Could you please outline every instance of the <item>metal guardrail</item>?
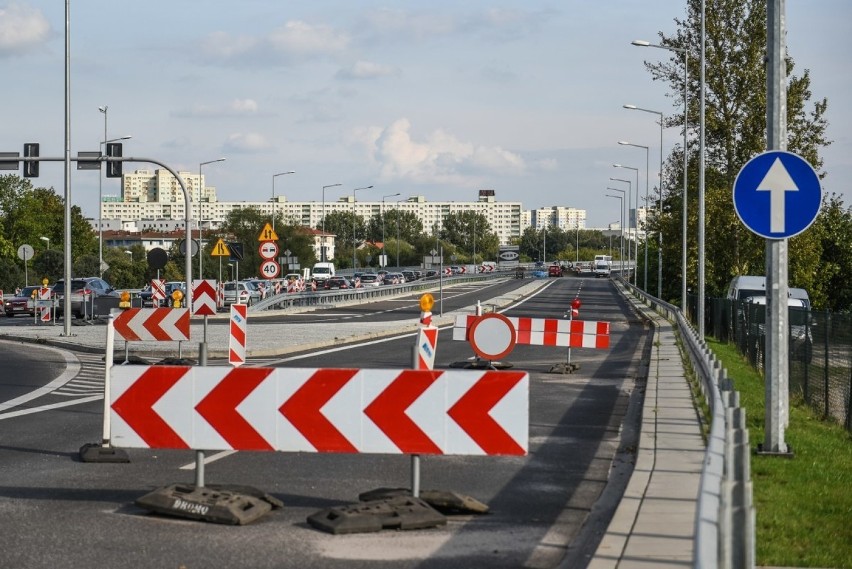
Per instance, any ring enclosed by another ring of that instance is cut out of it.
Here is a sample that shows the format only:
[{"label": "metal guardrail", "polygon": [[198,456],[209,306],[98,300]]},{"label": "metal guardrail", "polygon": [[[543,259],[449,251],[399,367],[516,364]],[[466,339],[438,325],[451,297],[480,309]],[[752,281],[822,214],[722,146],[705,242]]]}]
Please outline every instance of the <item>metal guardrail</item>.
[{"label": "metal guardrail", "polygon": [[[399,285],[384,285],[343,290],[290,293],[284,292],[270,296],[249,307],[248,312],[259,312],[270,309],[288,309],[288,308],[336,304],[342,302],[374,300],[378,298],[426,290],[432,290],[441,286],[441,280],[437,279],[421,280]],[[444,285],[448,286],[465,282],[474,282],[508,277],[515,274],[509,271],[494,271],[496,272],[473,275],[459,275],[445,276],[442,280]]]},{"label": "metal guardrail", "polygon": [[739,407],[739,396],[721,363],[694,330],[679,308],[654,297],[620,279],[628,290],[666,319],[676,322],[691,365],[712,415],[696,509],[693,565],[697,569],[714,569],[753,568],[755,563],[755,516],[750,469],[751,452],[744,408]]}]

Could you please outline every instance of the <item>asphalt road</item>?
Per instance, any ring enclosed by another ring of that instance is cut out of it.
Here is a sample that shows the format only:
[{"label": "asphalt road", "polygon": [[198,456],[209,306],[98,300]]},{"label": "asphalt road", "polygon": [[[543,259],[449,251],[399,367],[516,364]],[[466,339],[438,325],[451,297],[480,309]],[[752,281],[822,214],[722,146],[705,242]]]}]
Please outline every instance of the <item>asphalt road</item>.
[{"label": "asphalt road", "polygon": [[[0,532],[0,567],[69,568],[205,567],[393,568],[548,567],[581,567],[619,497],[619,483],[607,486],[607,479],[625,480],[630,459],[631,429],[622,430],[644,351],[650,349],[645,329],[607,280],[560,278],[506,314],[558,318],[579,291],[582,319],[611,321],[613,346],[608,350],[574,350],[571,359],[582,367],[575,375],[549,374],[550,366],[565,359],[564,349],[518,345],[505,361],[530,373],[530,453],[525,457],[424,456],[421,461],[421,487],[450,490],[469,495],[489,505],[488,515],[455,517],[443,528],[334,536],[311,528],[305,518],[321,509],[356,502],[359,493],[379,487],[409,487],[411,459],[407,456],[294,453],[209,453],[205,476],[208,484],[241,484],[256,487],[282,500],[286,506],[247,526],[226,526],[151,515],[134,505],[134,500],[157,487],[194,481],[194,452],[130,449],[130,464],[86,464],[77,459],[80,445],[100,440],[103,403],[89,392],[42,395],[20,407],[0,409],[0,516],[5,531]],[[379,340],[255,362],[282,367],[409,367],[411,336]],[[4,355],[14,351],[19,362],[14,375],[0,371],[0,401],[6,401],[62,376],[59,352],[42,348],[32,352],[0,342]],[[439,334],[436,366],[439,370],[473,355],[467,343],[452,341],[449,330]],[[371,312],[390,320],[400,315],[373,305]],[[80,373],[98,365],[92,358]]]}]

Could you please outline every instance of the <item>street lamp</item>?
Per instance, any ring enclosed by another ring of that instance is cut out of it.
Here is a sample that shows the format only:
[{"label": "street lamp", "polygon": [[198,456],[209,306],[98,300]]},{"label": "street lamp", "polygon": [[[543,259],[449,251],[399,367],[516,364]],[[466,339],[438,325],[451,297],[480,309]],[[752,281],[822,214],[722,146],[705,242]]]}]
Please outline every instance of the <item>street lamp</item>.
[{"label": "street lamp", "polygon": [[130,260],[132,266],[133,263],[133,252],[129,250],[125,250],[124,252],[130,256]]},{"label": "street lamp", "polygon": [[[625,141],[618,141],[619,145],[631,146],[645,149],[646,153],[646,182],[645,205],[646,218],[645,223],[647,227],[648,214],[649,172],[649,146],[640,145]],[[647,293],[648,247],[648,236],[646,230],[644,238],[645,245],[643,287]],[[637,212],[636,223],[638,228],[638,214],[639,188],[638,171],[637,174],[637,185],[636,192]],[[636,247],[636,256],[638,259],[638,241]]]},{"label": "street lamp", "polygon": [[356,230],[356,217],[355,196],[355,192],[361,190],[370,189],[374,187],[371,185],[366,187],[353,188],[353,223],[352,227],[353,231],[353,274],[356,267],[356,238],[355,234]]},{"label": "street lamp", "polygon": [[[628,183],[627,198],[628,196],[628,205],[627,209],[628,217],[628,241],[627,245],[628,251],[628,270],[630,269],[629,265],[630,255],[630,225],[629,220],[630,204],[632,197],[632,181],[623,179],[615,178],[610,177],[609,180],[613,181],[617,181],[624,182]],[[634,286],[637,286],[636,280],[635,265],[634,268]],[[633,260],[634,266],[637,260],[634,255]],[[634,234],[634,239],[636,236]],[[629,277],[627,280],[629,281]]]},{"label": "street lamp", "polygon": [[[664,116],[662,112],[638,107],[634,105],[627,104],[622,107],[631,110],[636,110],[656,114],[660,117],[660,158],[659,181],[658,214],[660,224],[662,221],[662,206],[663,184],[663,142]],[[658,285],[657,290],[658,298],[662,298],[662,231],[660,227],[658,231]]]},{"label": "street lamp", "polygon": [[[212,160],[199,163],[198,203],[198,218],[199,240],[199,279],[203,279],[202,270],[203,248],[202,219],[201,202],[202,197],[201,193],[203,184],[202,179],[202,166],[213,163],[225,161],[227,158],[220,158]],[[191,255],[191,244],[187,242],[187,255]],[[191,275],[188,275],[187,280],[187,287],[190,287],[191,283]]]},{"label": "street lamp", "polygon": [[397,252],[396,267],[398,271],[400,268],[400,215],[399,204],[406,200],[398,200],[396,202],[397,206],[396,210],[397,214],[396,216],[397,226]]},{"label": "street lamp", "polygon": [[[102,279],[104,273],[103,264],[103,241],[102,218],[102,200],[103,172],[99,167],[99,180],[98,221],[99,249],[99,275]],[[113,139],[107,139],[107,129],[108,105],[98,107],[98,109],[104,116],[104,134],[103,139],[100,143],[100,147],[104,147],[108,143],[131,139],[131,135]],[[103,150],[100,154],[103,155]]]},{"label": "street lamp", "polygon": [[275,178],[279,176],[290,174],[294,174],[295,171],[280,172],[282,173],[273,174],[272,179],[272,228],[274,232],[275,226],[275,215],[276,211],[275,202]]},{"label": "street lamp", "polygon": [[688,139],[687,135],[688,121],[688,49],[655,44],[642,40],[635,40],[631,43],[637,46],[663,49],[677,53],[682,53],[684,58],[683,95],[684,120],[683,135],[683,163],[682,228],[682,274],[681,307],[686,315],[687,291],[687,211],[688,179],[687,175],[688,159]]},{"label": "street lamp", "polygon": [[48,237],[44,236],[40,236],[39,239],[47,242],[46,250],[50,250],[50,240]]},{"label": "street lamp", "polygon": [[401,195],[400,193],[391,194],[382,196],[382,206],[381,210],[382,224],[382,256],[384,259],[386,265],[387,265],[385,251],[386,253],[385,240],[385,229],[384,210],[385,198],[390,197],[395,197]]},{"label": "street lamp", "polygon": [[622,195],[605,194],[609,197],[620,199],[621,222],[620,220],[620,261],[621,269],[620,274],[623,279],[624,267],[624,260],[623,256],[624,252],[624,195],[625,191],[620,189],[607,187],[607,190],[611,190],[621,192]]},{"label": "street lamp", "polygon": [[325,250],[326,250],[325,221],[325,189],[333,187],[341,186],[340,182],[335,184],[328,185],[322,186],[322,230],[321,243],[322,241],[321,250],[321,261],[324,262],[327,260]]}]

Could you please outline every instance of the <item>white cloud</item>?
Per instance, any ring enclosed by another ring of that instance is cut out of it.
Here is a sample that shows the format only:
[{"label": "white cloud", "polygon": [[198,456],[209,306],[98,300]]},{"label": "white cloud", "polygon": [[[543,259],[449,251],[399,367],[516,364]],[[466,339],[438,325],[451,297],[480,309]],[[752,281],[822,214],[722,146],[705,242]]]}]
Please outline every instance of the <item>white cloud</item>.
[{"label": "white cloud", "polygon": [[265,35],[251,36],[237,36],[222,32],[216,32],[209,35],[202,41],[201,47],[202,55],[209,63],[231,65],[261,66],[266,65],[291,65],[318,58],[327,57],[333,58],[345,53],[349,44],[349,36],[326,25],[314,25],[298,20],[288,22]]},{"label": "white cloud", "polygon": [[229,103],[224,105],[198,105],[190,109],[176,111],[172,113],[173,116],[182,117],[198,117],[207,118],[257,116],[261,115],[258,103],[252,99],[235,99]]},{"label": "white cloud", "polygon": [[11,4],[4,8],[0,6],[0,56],[11,55],[17,55],[31,51],[45,43],[51,35],[50,25],[42,12],[36,9],[18,4]]},{"label": "white cloud", "polygon": [[234,133],[229,136],[224,145],[224,150],[235,153],[255,153],[268,150],[271,146],[263,135],[256,133]]},{"label": "white cloud", "polygon": [[399,75],[399,69],[391,66],[365,61],[357,61],[356,63],[347,68],[338,70],[337,77],[343,79],[358,79],[358,80],[379,78],[381,77]]},{"label": "white cloud", "polygon": [[461,141],[452,134],[439,128],[420,142],[412,138],[410,121],[402,117],[386,128],[374,127],[360,130],[355,136],[368,146],[370,158],[378,166],[382,180],[405,180],[417,183],[446,183],[467,186],[477,186],[487,177],[498,175],[518,175],[525,171],[525,161],[518,155],[498,147],[492,147]]}]

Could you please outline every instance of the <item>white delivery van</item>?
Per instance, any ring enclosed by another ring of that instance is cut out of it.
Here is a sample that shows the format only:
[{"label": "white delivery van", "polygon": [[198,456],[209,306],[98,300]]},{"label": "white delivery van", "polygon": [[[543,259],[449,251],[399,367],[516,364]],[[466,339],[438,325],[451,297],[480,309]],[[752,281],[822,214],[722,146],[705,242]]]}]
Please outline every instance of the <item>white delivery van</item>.
[{"label": "white delivery van", "polygon": [[319,262],[315,263],[311,271],[311,278],[319,283],[323,283],[336,274],[334,264],[329,262]]},{"label": "white delivery van", "polygon": [[[728,288],[727,295],[727,299],[740,301],[750,297],[762,297],[766,296],[766,278],[763,276],[747,276],[737,276],[733,278]],[[800,299],[804,308],[811,308],[809,296],[806,290],[801,288],[788,288],[789,298]]]}]

